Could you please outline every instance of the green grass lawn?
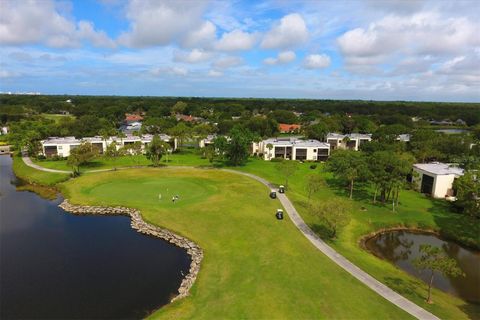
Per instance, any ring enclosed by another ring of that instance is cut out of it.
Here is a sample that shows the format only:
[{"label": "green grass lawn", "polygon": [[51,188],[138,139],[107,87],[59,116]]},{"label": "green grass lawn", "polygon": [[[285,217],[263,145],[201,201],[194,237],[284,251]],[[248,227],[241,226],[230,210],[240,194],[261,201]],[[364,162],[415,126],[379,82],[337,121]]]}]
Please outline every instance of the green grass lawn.
[{"label": "green grass lawn", "polygon": [[[82,172],[88,172],[93,170],[106,169],[118,167],[139,166],[148,166],[153,163],[143,155],[137,156],[123,156],[116,159],[108,158],[100,156],[80,168]],[[165,165],[182,166],[208,166],[210,165],[207,159],[203,159],[191,150],[184,150],[186,151],[177,152],[167,156],[162,156],[161,164]],[[66,160],[39,160],[31,159],[37,164],[46,168],[61,170],[72,170],[72,167],[68,166]]]},{"label": "green grass lawn", "polygon": [[61,119],[66,118],[75,119],[75,116],[73,115],[55,114],[51,114],[43,113],[41,115],[42,117],[50,120],[54,120],[57,123],[59,123]]},{"label": "green grass lawn", "polygon": [[[191,296],[164,307],[153,314],[152,318],[238,319],[243,318],[257,319],[346,318],[354,319],[391,318],[406,319],[410,316],[386,301],[342,270],[311,245],[289,220],[277,221],[274,215],[276,209],[280,206],[279,201],[268,198],[268,189],[252,179],[231,173],[216,170],[168,167],[135,169],[84,175],[61,185],[65,195],[74,203],[96,205],[120,205],[138,208],[147,221],[169,229],[193,240],[203,248],[205,255],[199,276],[191,292]],[[177,192],[181,199],[174,205],[169,197]],[[162,192],[162,200],[157,196]]]},{"label": "green grass lawn", "polygon": [[[439,290],[434,290],[433,305],[426,304],[424,300],[426,292],[426,288],[424,283],[391,264],[374,256],[359,246],[359,241],[363,236],[379,229],[400,226],[434,230],[448,237],[475,247],[480,247],[480,227],[478,220],[450,212],[447,203],[443,201],[432,200],[414,191],[403,191],[400,196],[400,204],[396,213],[392,212],[391,207],[378,204],[373,206],[368,190],[358,190],[352,203],[354,207],[352,214],[352,220],[345,230],[341,231],[337,240],[329,242],[333,247],[362,269],[401,294],[440,317],[447,319],[480,319],[480,306],[469,304],[458,298],[454,297]],[[315,230],[321,230],[321,221],[309,213],[307,203],[308,199],[305,184],[307,174],[321,174],[326,180],[324,187],[318,192],[312,196],[312,201],[321,201],[337,197],[347,198],[348,192],[346,188],[342,188],[332,184],[331,176],[323,171],[323,166],[319,165],[315,170],[310,169],[310,164],[305,163],[299,165],[299,170],[290,178],[288,195],[303,218]],[[256,174],[278,184],[284,184],[284,180],[276,169],[274,163],[256,159],[251,159],[248,164],[238,170]],[[360,210],[363,206],[367,211]]]},{"label": "green grass lawn", "polygon": [[33,184],[39,184],[48,186],[52,186],[60,182],[65,181],[70,178],[70,174],[54,173],[41,171],[30,167],[25,164],[20,156],[15,156],[13,160],[13,170],[16,176],[21,179],[28,183]]},{"label": "green grass lawn", "polygon": [[[480,225],[477,220],[461,215],[452,213],[445,201],[433,200],[413,191],[402,191],[400,197],[400,205],[394,214],[389,205],[372,204],[371,195],[368,189],[360,187],[354,194],[352,220],[346,228],[340,232],[338,239],[329,242],[333,247],[362,269],[414,302],[442,318],[455,319],[480,318],[480,306],[469,304],[460,299],[447,294],[439,290],[434,290],[434,305],[429,305],[424,302],[426,288],[424,283],[389,263],[374,256],[360,247],[359,240],[365,235],[380,229],[400,226],[433,230],[438,232],[447,237],[479,249],[480,245]],[[305,177],[309,174],[320,174],[324,177],[325,183],[324,187],[312,197],[312,202],[321,201],[335,197],[347,197],[347,190],[341,186],[336,185],[329,174],[325,173],[321,164],[315,169],[310,169],[310,163],[299,164],[299,170],[290,178],[288,195],[306,222],[315,230],[321,232],[321,221],[309,213],[307,202],[307,192],[305,186]],[[246,165],[235,169],[256,174],[276,184],[285,184],[284,180],[275,167],[275,163],[252,158]],[[188,150],[171,156],[169,165],[209,166],[207,159],[201,159],[199,155]],[[122,166],[135,165],[133,157],[125,157],[118,160],[115,165]],[[57,162],[44,161],[40,164],[62,170],[61,161]],[[100,164],[94,169],[112,167],[108,159],[99,160]],[[143,164],[149,164],[148,160],[142,156]]]}]

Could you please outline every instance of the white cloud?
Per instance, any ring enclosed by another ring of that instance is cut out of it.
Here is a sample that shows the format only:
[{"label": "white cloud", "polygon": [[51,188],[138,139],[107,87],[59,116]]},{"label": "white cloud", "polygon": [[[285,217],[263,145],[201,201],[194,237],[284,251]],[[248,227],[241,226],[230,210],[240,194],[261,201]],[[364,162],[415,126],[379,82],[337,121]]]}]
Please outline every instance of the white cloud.
[{"label": "white cloud", "polygon": [[2,1],[0,13],[0,44],[7,45],[15,45],[44,44],[48,46],[61,48],[68,47],[79,47],[82,41],[86,41],[91,42],[94,46],[111,48],[115,46],[114,42],[107,36],[105,32],[95,30],[93,24],[87,21],[81,21],[77,24],[72,20],[61,14],[60,9],[52,0],[30,0],[28,1]]},{"label": "white cloud", "polygon": [[436,12],[421,12],[410,15],[389,15],[376,22],[371,23],[367,28],[356,28],[346,32],[336,40],[348,65],[373,65],[385,62],[390,58],[395,60],[397,55],[413,57],[417,55],[432,55],[436,56],[462,53],[480,44],[480,38],[477,33],[480,27],[480,23],[464,18],[448,18]]},{"label": "white cloud", "polygon": [[209,77],[219,77],[223,76],[223,72],[216,70],[213,69],[209,71],[208,74]]},{"label": "white cloud", "polygon": [[187,53],[183,52],[176,52],[174,56],[174,61],[179,62],[194,63],[198,63],[203,62],[209,60],[213,57],[213,53],[198,49],[195,49]]},{"label": "white cloud", "polygon": [[80,21],[78,24],[78,37],[86,40],[92,43],[94,46],[99,47],[114,48],[116,45],[114,41],[108,37],[104,31],[96,31],[92,22],[86,21]]},{"label": "white cloud", "polygon": [[161,45],[166,45],[186,35],[204,25],[202,23],[201,16],[205,8],[205,1],[176,1],[172,0],[160,1],[131,0],[127,7],[127,17],[130,21],[130,31],[121,34],[118,40],[120,44],[133,47],[143,47]]},{"label": "white cloud", "polygon": [[327,67],[331,64],[331,60],[329,56],[324,54],[312,54],[305,57],[303,65],[305,68],[310,69],[326,68]]},{"label": "white cloud", "polygon": [[226,69],[242,65],[244,60],[240,57],[234,56],[226,56],[217,60],[213,63],[213,67],[217,69]]},{"label": "white cloud", "polygon": [[209,21],[205,21],[198,29],[192,31],[185,36],[181,43],[183,47],[190,48],[210,48],[213,44],[216,39],[216,27],[213,23]]},{"label": "white cloud", "polygon": [[296,55],[295,52],[291,51],[283,51],[278,54],[276,58],[271,57],[264,59],[264,63],[268,65],[286,64],[287,63],[294,61],[296,59]]},{"label": "white cloud", "polygon": [[174,66],[170,67],[164,67],[154,68],[150,70],[150,73],[155,76],[169,75],[180,76],[186,76],[188,73],[188,69],[178,66]]},{"label": "white cloud", "polygon": [[236,29],[230,32],[223,34],[221,38],[217,42],[215,46],[216,49],[222,51],[237,51],[248,50],[252,48],[255,44],[257,40],[257,35]]},{"label": "white cloud", "polygon": [[6,70],[0,70],[0,78],[4,78],[5,79],[10,78],[17,77],[21,74],[18,73]]},{"label": "white cloud", "polygon": [[261,47],[267,49],[281,49],[292,48],[305,43],[308,39],[308,30],[304,20],[300,14],[294,13],[285,16],[277,23],[271,29],[264,37],[261,43]]}]

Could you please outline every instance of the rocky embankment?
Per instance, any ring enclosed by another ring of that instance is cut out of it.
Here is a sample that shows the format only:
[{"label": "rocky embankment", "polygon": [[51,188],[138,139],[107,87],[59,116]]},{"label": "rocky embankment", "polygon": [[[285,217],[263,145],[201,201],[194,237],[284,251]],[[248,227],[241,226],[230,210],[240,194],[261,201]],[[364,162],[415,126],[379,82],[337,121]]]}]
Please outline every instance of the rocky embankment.
[{"label": "rocky embankment", "polygon": [[66,211],[75,214],[87,214],[110,215],[126,215],[131,217],[131,226],[139,232],[145,234],[157,237],[165,240],[181,248],[184,248],[191,257],[191,262],[189,272],[182,281],[178,291],[179,294],[172,299],[172,302],[188,295],[190,289],[195,281],[199,271],[203,253],[202,249],[195,243],[170,231],[147,223],[143,220],[139,211],[135,209],[124,207],[111,207],[89,206],[83,206],[73,205],[68,202],[68,200],[64,200],[59,206]]}]

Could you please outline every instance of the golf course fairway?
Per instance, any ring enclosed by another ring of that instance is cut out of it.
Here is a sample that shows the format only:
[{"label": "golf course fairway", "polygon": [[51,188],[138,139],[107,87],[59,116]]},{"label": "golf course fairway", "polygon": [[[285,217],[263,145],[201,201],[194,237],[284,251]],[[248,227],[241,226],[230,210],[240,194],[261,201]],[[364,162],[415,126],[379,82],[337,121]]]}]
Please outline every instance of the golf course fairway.
[{"label": "golf course fairway", "polygon": [[[184,319],[237,319],[241,318],[270,319],[318,319],[322,318],[351,319],[409,319],[411,316],[385,300],[359,282],[331,261],[314,247],[295,227],[287,217],[283,220],[276,220],[274,213],[281,203],[268,197],[269,190],[263,185],[245,176],[219,170],[169,167],[165,168],[132,169],[83,175],[60,185],[64,194],[73,204],[86,205],[125,206],[139,209],[145,220],[193,240],[205,251],[199,275],[188,297],[177,301],[154,312],[151,318]],[[171,201],[178,194],[178,201]]]}]

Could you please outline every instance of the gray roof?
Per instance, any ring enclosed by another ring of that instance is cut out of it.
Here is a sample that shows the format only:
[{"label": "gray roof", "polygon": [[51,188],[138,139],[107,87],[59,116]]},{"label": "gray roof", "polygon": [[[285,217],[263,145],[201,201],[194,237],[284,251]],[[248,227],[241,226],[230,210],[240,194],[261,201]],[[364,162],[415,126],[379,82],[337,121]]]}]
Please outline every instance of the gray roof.
[{"label": "gray roof", "polygon": [[[87,137],[80,139],[73,137],[50,137],[40,142],[44,145],[50,145],[71,144],[79,144],[83,141],[87,141],[91,143],[102,143],[105,139],[100,136],[96,136],[92,137]],[[145,142],[149,142],[153,139],[153,135],[147,134],[140,136],[136,136],[131,134],[127,134],[126,137],[122,138],[115,136],[110,137],[106,140],[109,141],[114,140],[118,141],[122,140],[126,142],[139,141]],[[164,134],[159,134],[160,140],[167,142],[171,140],[171,136]]]},{"label": "gray roof", "polygon": [[452,166],[453,165],[438,162],[434,162],[432,163],[428,163],[414,164],[414,167],[422,170],[428,173],[434,174],[437,175],[452,175],[461,176],[464,174],[464,170],[458,167]]},{"label": "gray roof", "polygon": [[328,133],[326,138],[329,139],[334,139],[341,140],[347,137],[350,139],[371,139],[372,135],[373,134],[366,134],[356,133],[346,134],[332,133]]},{"label": "gray roof", "polygon": [[311,139],[309,140],[303,140],[293,137],[289,137],[287,138],[270,138],[263,141],[264,145],[271,144],[274,146],[285,146],[306,147],[329,148],[331,146],[327,143],[316,140]]}]

